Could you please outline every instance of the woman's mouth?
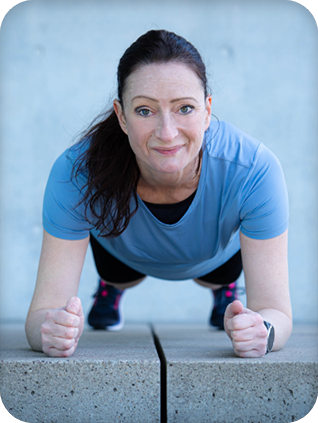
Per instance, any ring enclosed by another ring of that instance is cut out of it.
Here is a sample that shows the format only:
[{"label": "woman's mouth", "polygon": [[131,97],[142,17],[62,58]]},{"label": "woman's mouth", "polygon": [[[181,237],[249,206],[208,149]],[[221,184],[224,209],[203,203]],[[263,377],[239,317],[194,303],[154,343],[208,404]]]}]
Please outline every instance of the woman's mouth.
[{"label": "woman's mouth", "polygon": [[168,148],[154,148],[154,150],[160,154],[165,155],[173,155],[177,153],[183,146],[184,145],[178,145],[180,146],[176,146]]}]

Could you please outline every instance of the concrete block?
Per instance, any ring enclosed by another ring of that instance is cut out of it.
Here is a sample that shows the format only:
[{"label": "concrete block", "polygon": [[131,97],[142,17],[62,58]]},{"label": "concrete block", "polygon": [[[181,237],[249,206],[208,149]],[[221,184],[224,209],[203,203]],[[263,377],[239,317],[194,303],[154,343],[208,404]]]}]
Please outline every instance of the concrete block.
[{"label": "concrete block", "polygon": [[266,423],[270,422],[285,423],[296,421],[307,415],[315,403],[318,391],[318,333],[316,327],[296,327],[287,345],[280,351],[271,353],[260,359],[241,359],[234,354],[231,343],[225,332],[207,328],[203,326],[178,326],[156,325],[154,329],[165,355],[167,370],[167,415],[169,423]]},{"label": "concrete block", "polygon": [[154,344],[150,329],[145,325],[127,325],[120,333],[85,330],[75,354],[68,358],[51,358],[41,353],[32,351],[29,347],[22,326],[6,325],[1,327],[1,354],[0,358],[1,374],[1,397],[6,408],[16,418],[29,423],[84,423],[143,422],[147,423],[160,421],[160,363]]}]

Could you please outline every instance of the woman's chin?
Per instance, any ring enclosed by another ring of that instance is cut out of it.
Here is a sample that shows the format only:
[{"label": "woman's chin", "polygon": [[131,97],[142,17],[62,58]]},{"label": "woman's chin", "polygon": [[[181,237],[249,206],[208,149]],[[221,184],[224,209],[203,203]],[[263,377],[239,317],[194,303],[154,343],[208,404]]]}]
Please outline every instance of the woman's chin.
[{"label": "woman's chin", "polygon": [[166,157],[160,160],[156,157],[146,161],[137,161],[142,174],[145,172],[144,177],[148,173],[154,173],[158,175],[162,174],[163,177],[185,171],[188,166],[189,166],[190,173],[193,166],[193,159],[188,157],[184,158],[185,157]]},{"label": "woman's chin", "polygon": [[158,173],[162,173],[163,175],[167,174],[176,174],[184,169],[184,166],[183,166],[179,164],[164,164],[166,165],[158,166],[156,170]]}]

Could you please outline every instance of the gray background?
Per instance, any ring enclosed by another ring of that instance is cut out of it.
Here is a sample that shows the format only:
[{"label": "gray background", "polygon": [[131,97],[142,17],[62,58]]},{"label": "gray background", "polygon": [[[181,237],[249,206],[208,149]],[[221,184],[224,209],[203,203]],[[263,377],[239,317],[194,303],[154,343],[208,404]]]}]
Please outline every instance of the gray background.
[{"label": "gray background", "polygon": [[[138,1],[33,1],[17,4],[5,17],[0,31],[0,71],[1,93],[0,115],[1,155],[0,171],[1,181],[1,321],[24,321],[33,294],[42,238],[42,200],[47,178],[53,162],[74,140],[79,131],[84,129],[97,114],[108,106],[116,91],[116,70],[118,61],[126,48],[139,36],[150,29],[164,28],[184,36],[198,48],[206,64],[213,97],[213,112],[219,119],[228,121],[266,144],[280,159],[285,173],[290,201],[290,234],[289,249],[291,294],[295,321],[318,323],[317,304],[317,217],[317,148],[317,25],[311,14],[300,4],[284,0],[266,1],[206,1],[202,0]],[[207,322],[211,311],[212,294],[192,281],[170,282],[149,277],[140,285],[127,291],[125,301],[126,322]],[[97,283],[97,274],[89,249],[83,271],[79,293],[87,315]],[[241,276],[240,285],[245,285]]]}]

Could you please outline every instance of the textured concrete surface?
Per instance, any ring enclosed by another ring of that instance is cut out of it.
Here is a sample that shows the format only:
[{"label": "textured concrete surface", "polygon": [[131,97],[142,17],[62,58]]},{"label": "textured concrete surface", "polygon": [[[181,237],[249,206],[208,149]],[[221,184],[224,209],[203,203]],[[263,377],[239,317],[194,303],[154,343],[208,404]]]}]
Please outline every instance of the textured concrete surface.
[{"label": "textured concrete surface", "polygon": [[19,420],[31,423],[65,423],[132,422],[141,423],[160,422],[160,364],[149,328],[144,325],[125,326],[122,332],[116,333],[85,330],[76,352],[69,358],[51,358],[41,353],[32,351],[29,347],[21,325],[7,325],[1,327],[1,353],[0,357],[1,377],[1,398],[8,411]]},{"label": "textured concrete surface", "polygon": [[167,406],[168,422],[197,423],[263,423],[274,422],[287,423],[296,421],[307,415],[315,403],[318,391],[318,332],[316,326],[296,327],[287,345],[280,351],[271,353],[260,359],[242,359],[235,356],[230,341],[225,333],[201,326],[178,326],[156,325],[155,330],[165,354],[167,365]]}]

